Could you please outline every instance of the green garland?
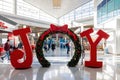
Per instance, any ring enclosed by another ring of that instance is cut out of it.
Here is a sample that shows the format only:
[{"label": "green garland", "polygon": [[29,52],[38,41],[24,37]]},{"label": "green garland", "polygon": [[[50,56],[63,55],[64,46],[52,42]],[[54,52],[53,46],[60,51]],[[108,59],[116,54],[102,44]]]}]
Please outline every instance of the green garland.
[{"label": "green garland", "polygon": [[42,48],[43,46],[44,40],[50,35],[57,33],[62,33],[68,35],[70,39],[71,39],[75,46],[75,50],[74,54],[72,58],[68,63],[67,65],[70,67],[75,67],[79,61],[79,59],[81,55],[81,47],[79,42],[80,42],[78,37],[77,36],[72,30],[68,29],[69,31],[70,32],[75,35],[76,39],[75,41],[72,34],[71,36],[68,32],[56,31],[54,31],[54,32],[49,29],[47,30],[41,34],[41,35],[38,40],[36,44],[36,48],[35,51],[36,49],[36,54],[39,62],[42,66],[43,67],[49,67],[50,66],[50,62],[49,61],[45,59]]}]

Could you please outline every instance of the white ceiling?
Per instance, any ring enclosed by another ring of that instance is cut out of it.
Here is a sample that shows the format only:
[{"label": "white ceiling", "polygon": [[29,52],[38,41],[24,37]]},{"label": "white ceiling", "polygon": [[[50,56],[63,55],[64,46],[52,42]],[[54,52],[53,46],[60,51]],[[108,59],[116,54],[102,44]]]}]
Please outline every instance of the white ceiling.
[{"label": "white ceiling", "polygon": [[62,16],[75,9],[88,2],[92,0],[61,0],[61,7],[59,8],[53,8],[52,0],[23,0],[28,3],[29,3],[38,8],[50,15],[56,18],[60,18]]}]

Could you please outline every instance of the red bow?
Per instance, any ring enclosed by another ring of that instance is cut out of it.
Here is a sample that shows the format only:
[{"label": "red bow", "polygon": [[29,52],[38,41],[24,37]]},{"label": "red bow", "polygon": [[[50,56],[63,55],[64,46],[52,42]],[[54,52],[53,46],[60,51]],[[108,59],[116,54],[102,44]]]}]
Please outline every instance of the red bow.
[{"label": "red bow", "polygon": [[63,32],[67,32],[68,30],[68,25],[58,26],[57,26],[53,24],[50,25],[50,29],[52,32],[56,31],[54,32],[58,31]]},{"label": "red bow", "polygon": [[45,33],[40,36],[40,40],[43,40],[45,36],[49,34],[50,32],[49,28],[46,32],[43,32]]}]

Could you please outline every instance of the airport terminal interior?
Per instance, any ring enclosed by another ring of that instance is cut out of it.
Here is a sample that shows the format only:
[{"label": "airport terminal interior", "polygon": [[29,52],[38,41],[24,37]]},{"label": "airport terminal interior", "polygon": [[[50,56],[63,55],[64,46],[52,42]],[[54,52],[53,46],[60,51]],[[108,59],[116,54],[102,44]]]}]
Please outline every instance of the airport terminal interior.
[{"label": "airport terminal interior", "polygon": [[[0,80],[119,80],[120,78],[120,38],[120,0],[0,0]],[[94,64],[97,62],[95,61],[102,62],[101,66],[97,64],[91,67],[90,65]],[[94,62],[90,64],[87,64],[87,60],[88,61]],[[29,68],[25,66],[30,63]],[[22,33],[21,31],[26,29],[27,30]],[[20,53],[23,53],[22,57],[21,57]],[[88,33],[84,34],[86,30]],[[97,45],[93,44],[97,42]],[[19,63],[19,68],[17,67]],[[24,35],[24,37],[20,37]],[[103,38],[99,37],[103,36]],[[98,38],[100,39],[98,42]],[[49,61],[49,63],[45,61]]]}]

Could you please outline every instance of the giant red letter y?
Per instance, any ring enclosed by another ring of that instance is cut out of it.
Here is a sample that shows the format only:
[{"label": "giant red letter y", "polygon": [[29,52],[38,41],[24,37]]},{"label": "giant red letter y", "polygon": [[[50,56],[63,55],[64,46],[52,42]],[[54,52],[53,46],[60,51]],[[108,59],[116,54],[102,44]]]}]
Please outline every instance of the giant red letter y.
[{"label": "giant red letter y", "polygon": [[90,61],[85,61],[85,66],[90,67],[98,67],[96,68],[102,67],[102,62],[96,60],[97,54],[96,55],[97,49],[97,45],[101,40],[103,38],[107,39],[109,36],[109,35],[101,30],[100,30],[96,33],[99,35],[97,39],[93,42],[91,38],[90,33],[94,32],[93,31],[92,27],[91,29],[89,29],[85,31],[84,30],[81,34],[80,32],[81,37],[87,36],[85,37],[88,39],[90,46]]}]

